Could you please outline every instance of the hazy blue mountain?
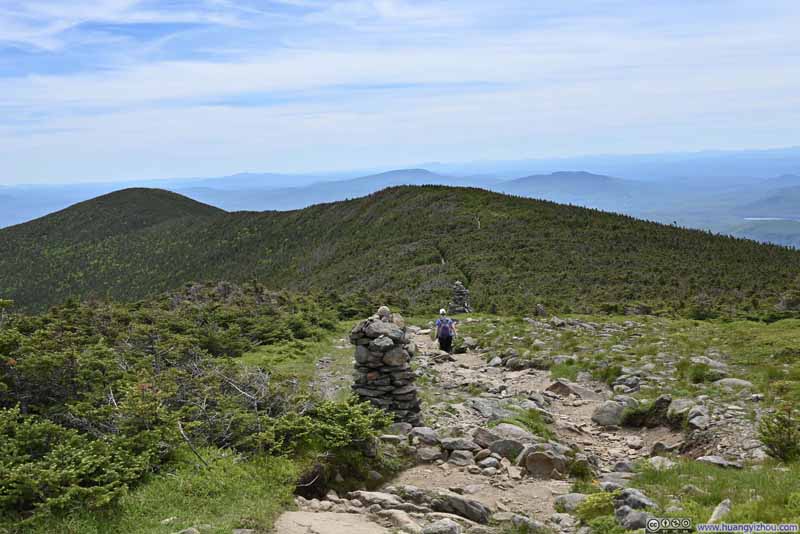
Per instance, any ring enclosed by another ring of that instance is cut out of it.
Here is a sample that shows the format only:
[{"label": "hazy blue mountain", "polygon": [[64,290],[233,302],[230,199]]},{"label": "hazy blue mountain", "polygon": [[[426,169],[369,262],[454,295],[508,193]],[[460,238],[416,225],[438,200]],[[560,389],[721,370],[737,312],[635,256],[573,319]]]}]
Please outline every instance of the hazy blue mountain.
[{"label": "hazy blue mountain", "polygon": [[424,169],[402,169],[346,180],[320,182],[298,187],[271,189],[245,189],[228,191],[205,187],[178,188],[174,190],[196,200],[218,206],[229,211],[252,211],[300,209],[315,204],[331,202],[364,196],[392,186],[405,185],[435,185],[472,186],[488,188],[499,182],[486,177],[468,178],[441,175]]},{"label": "hazy blue mountain", "polygon": [[533,198],[539,198],[564,203],[615,211],[623,211],[643,207],[648,200],[648,193],[653,190],[653,185],[580,171],[560,171],[544,175],[534,175],[502,182],[494,187],[497,191]]},{"label": "hazy blue mountain", "polygon": [[800,173],[800,147],[785,148],[764,150],[718,151],[631,155],[607,155],[560,158],[489,161],[479,161],[463,163],[429,163],[425,167],[436,172],[463,175],[488,173],[507,178],[536,174],[545,174],[567,169],[584,169],[592,172],[626,179],[655,181],[681,179],[700,188],[711,178],[722,178],[728,185],[733,178],[741,184],[758,182],[761,178],[786,174]]},{"label": "hazy blue mountain", "polygon": [[787,187],[775,190],[769,195],[754,201],[741,205],[736,208],[736,213],[744,217],[755,218],[783,218],[796,219],[800,220],[800,185],[797,186]]}]

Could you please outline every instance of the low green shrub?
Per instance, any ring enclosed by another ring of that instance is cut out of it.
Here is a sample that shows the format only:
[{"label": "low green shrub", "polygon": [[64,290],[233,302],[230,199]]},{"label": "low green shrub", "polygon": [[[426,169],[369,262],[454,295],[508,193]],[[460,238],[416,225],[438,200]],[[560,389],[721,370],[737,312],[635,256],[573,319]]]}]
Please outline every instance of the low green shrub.
[{"label": "low green shrub", "polygon": [[268,451],[278,454],[287,454],[301,451],[305,453],[333,451],[362,446],[369,443],[379,431],[392,422],[392,416],[366,402],[359,402],[354,396],[343,402],[323,401],[301,412],[294,411],[264,422],[269,426],[257,436],[257,440]]},{"label": "low green shrub", "polygon": [[0,448],[0,518],[7,520],[23,519],[35,511],[39,513],[51,513],[79,505],[90,508],[98,508],[106,505],[125,493],[129,484],[149,469],[157,455],[158,442],[152,441],[147,449],[129,448],[127,440],[121,438],[95,439],[36,416],[23,416],[18,408],[0,409],[0,437],[3,444]]},{"label": "low green shrub", "polygon": [[763,417],[758,427],[759,438],[763,442],[768,454],[777,459],[788,462],[800,459],[800,411],[788,404],[784,404],[773,413]]},{"label": "low green shrub", "polygon": [[589,494],[586,499],[578,505],[575,511],[575,515],[582,521],[586,523],[598,518],[609,515],[614,513],[614,499],[617,493],[607,492]]}]

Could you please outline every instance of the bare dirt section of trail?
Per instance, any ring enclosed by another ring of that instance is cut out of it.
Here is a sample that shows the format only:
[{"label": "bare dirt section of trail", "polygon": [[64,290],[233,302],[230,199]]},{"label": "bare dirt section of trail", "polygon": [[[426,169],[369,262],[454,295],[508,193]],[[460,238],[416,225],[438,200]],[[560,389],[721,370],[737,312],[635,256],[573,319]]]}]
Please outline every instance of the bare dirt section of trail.
[{"label": "bare dirt section of trail", "polygon": [[[631,476],[631,463],[649,456],[653,447],[674,447],[684,439],[683,433],[664,426],[634,429],[610,425],[601,426],[592,419],[598,409],[616,395],[607,384],[595,381],[587,374],[581,372],[575,381],[554,381],[549,371],[530,368],[518,369],[491,360],[487,351],[480,351],[473,343],[464,354],[449,355],[440,351],[426,329],[410,326],[407,332],[418,348],[415,363],[425,427],[393,426],[391,435],[383,436],[384,445],[415,459],[414,464],[374,491],[362,491],[340,496],[331,493],[326,499],[297,499],[301,511],[284,514],[276,527],[277,534],[339,534],[346,530],[356,533],[385,532],[387,528],[412,534],[486,534],[499,531],[509,524],[531,530],[572,533],[578,529],[577,520],[568,513],[583,496],[571,493],[575,465],[589,470],[605,489],[626,487]],[[514,418],[530,410],[540,414],[550,435],[541,436]],[[331,377],[329,366],[323,366],[324,380],[342,381],[341,377]],[[646,515],[637,511],[627,523],[637,525]]]}]

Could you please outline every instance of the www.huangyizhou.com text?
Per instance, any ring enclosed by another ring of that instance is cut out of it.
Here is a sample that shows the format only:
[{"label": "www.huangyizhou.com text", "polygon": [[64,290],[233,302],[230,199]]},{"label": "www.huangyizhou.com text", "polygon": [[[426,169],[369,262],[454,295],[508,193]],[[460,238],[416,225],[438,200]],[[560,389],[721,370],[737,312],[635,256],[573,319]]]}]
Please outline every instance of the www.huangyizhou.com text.
[{"label": "www.huangyizhou.com text", "polygon": [[796,524],[761,523],[758,522],[754,523],[730,523],[708,524],[696,524],[696,532],[715,533],[744,533],[748,534],[765,533],[795,533],[800,532],[800,526]]}]

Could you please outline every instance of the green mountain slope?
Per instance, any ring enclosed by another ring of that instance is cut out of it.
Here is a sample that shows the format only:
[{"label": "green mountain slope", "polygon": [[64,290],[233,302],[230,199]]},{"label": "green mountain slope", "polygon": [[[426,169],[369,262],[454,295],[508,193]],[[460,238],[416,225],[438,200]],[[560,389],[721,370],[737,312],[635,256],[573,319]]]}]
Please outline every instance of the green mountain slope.
[{"label": "green mountain slope", "polygon": [[[391,188],[367,197],[288,212],[224,213],[205,209],[134,228],[122,217],[111,227],[100,218],[89,218],[97,201],[121,203],[138,216],[130,191],[107,195],[34,222],[0,231],[0,285],[2,296],[16,300],[22,307],[37,308],[72,296],[135,299],[194,280],[246,281],[256,278],[267,286],[381,295],[413,309],[438,308],[448,299],[450,283],[459,278],[468,284],[479,309],[526,310],[538,301],[559,309],[588,310],[634,302],[684,309],[699,301],[728,311],[770,307],[794,281],[800,265],[800,252],[637,220],[629,217],[473,189],[427,186]],[[78,235],[63,236],[56,227],[63,220],[83,221]],[[151,195],[164,200],[164,192],[139,190],[135,193],[142,211],[152,204]],[[37,231],[46,236],[33,246],[28,239]],[[187,206],[188,199],[173,196],[174,203]]]}]

